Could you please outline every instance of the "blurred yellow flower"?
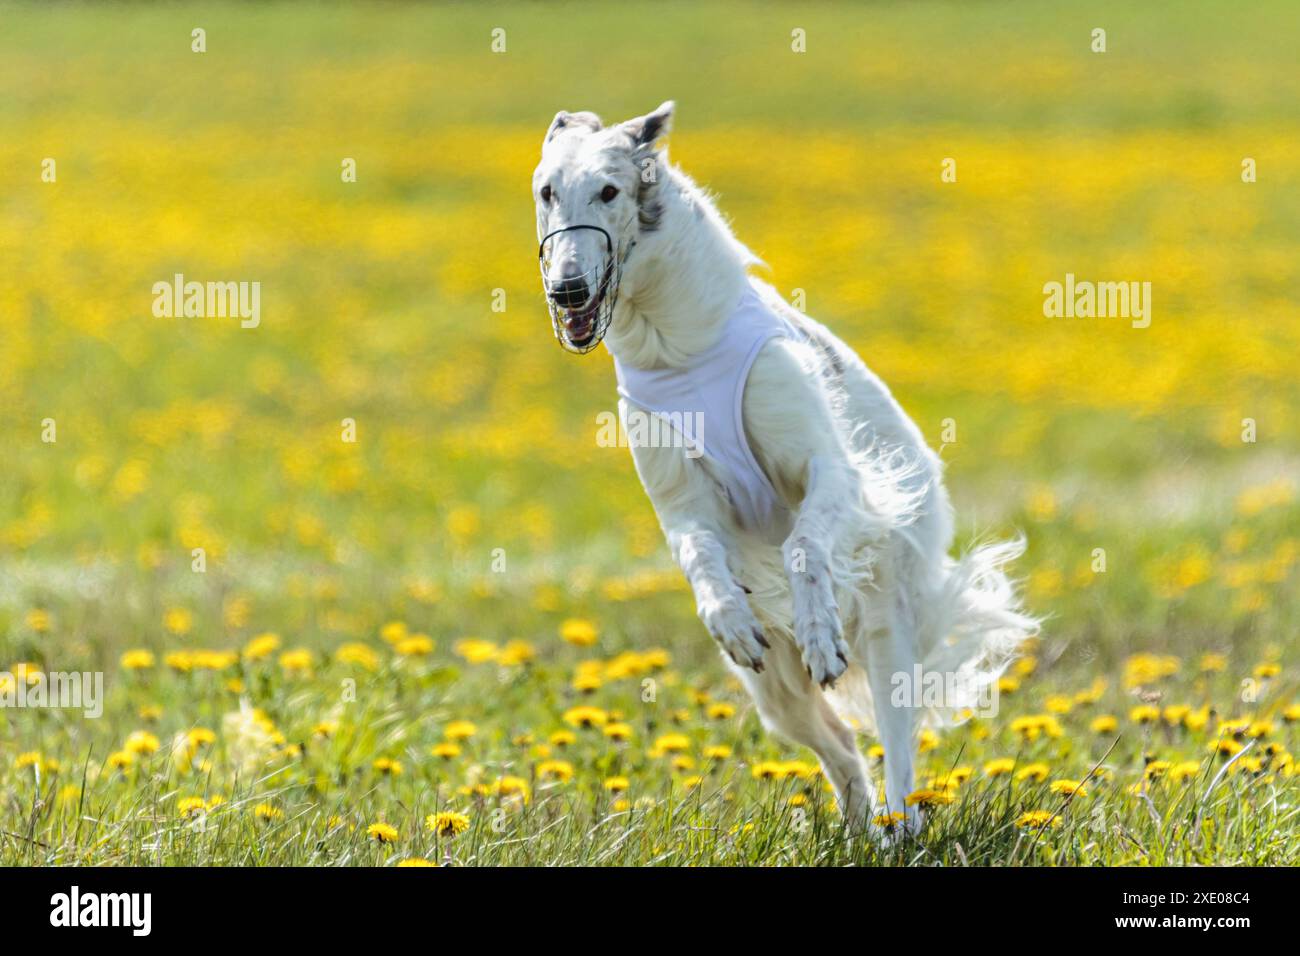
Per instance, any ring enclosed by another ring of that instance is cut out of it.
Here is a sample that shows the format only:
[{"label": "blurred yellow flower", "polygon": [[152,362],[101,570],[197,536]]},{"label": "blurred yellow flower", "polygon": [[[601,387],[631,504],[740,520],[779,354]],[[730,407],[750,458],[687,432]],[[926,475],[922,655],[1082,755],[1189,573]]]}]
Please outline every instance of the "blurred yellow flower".
[{"label": "blurred yellow flower", "polygon": [[271,632],[267,632],[258,635],[251,639],[245,646],[243,650],[244,659],[250,661],[261,661],[267,659],[279,648],[281,643],[279,635]]},{"label": "blurred yellow flower", "polygon": [[192,614],[188,609],[176,607],[168,609],[164,614],[163,619],[164,627],[172,634],[180,636],[188,634],[192,628],[193,620]]},{"label": "blurred yellow flower", "polygon": [[598,636],[598,631],[593,623],[584,619],[567,619],[560,625],[560,636],[564,641],[577,646],[591,646],[596,643]]},{"label": "blurred yellow flower", "polygon": [[143,649],[137,649],[124,652],[119,662],[125,670],[141,670],[153,668],[155,664],[155,657],[151,651]]}]

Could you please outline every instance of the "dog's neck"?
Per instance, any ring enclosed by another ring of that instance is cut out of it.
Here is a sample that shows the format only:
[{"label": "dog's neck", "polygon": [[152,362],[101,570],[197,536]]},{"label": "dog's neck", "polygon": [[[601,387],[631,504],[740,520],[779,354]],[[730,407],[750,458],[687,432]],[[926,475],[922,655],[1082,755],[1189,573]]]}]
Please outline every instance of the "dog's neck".
[{"label": "dog's neck", "polygon": [[730,313],[743,295],[747,281],[747,266],[756,261],[750,252],[737,240],[709,199],[684,173],[664,162],[660,166],[662,177],[653,194],[661,209],[655,229],[643,231],[626,261],[617,305],[606,340],[610,352],[624,365],[643,368],[681,367],[716,342]]}]

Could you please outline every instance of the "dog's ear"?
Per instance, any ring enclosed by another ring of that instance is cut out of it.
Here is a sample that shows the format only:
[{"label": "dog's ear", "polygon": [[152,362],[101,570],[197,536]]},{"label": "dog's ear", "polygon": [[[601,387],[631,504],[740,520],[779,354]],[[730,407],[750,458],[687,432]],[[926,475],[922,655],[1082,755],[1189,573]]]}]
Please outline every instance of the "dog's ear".
[{"label": "dog's ear", "polygon": [[603,129],[603,123],[596,114],[586,111],[572,113],[562,110],[556,114],[548,130],[544,140],[544,144],[548,142],[563,129],[576,126],[584,127],[594,132]]},{"label": "dog's ear", "polygon": [[669,132],[675,105],[673,101],[666,101],[651,113],[625,122],[619,127],[633,139],[632,160],[639,167],[640,177],[637,196],[639,227],[642,233],[649,233],[658,229],[664,212],[664,205],[657,185],[664,172],[666,153],[657,149],[657,142]]},{"label": "dog's ear", "polygon": [[649,114],[626,121],[622,125],[632,138],[635,149],[653,149],[656,142],[670,131],[675,104],[671,99],[663,103]]}]

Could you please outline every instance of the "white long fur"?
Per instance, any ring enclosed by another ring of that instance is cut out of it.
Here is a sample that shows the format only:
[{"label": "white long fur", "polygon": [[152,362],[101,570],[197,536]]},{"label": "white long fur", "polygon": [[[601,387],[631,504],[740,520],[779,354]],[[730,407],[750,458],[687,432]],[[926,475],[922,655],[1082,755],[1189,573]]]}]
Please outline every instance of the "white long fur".
[{"label": "white long fur", "polygon": [[[739,526],[720,488],[716,464],[686,457],[682,448],[634,447],[634,462],[673,552],[694,592],[699,615],[752,695],[766,727],[815,751],[848,819],[861,821],[879,810],[847,719],[879,735],[885,749],[886,809],[900,813],[913,786],[914,736],[922,717],[950,721],[996,678],[1037,623],[1022,611],[1003,567],[1024,549],[1021,541],[974,547],[956,561],[948,556],[953,534],[951,506],[942,482],[942,464],[883,383],[829,330],[790,308],[774,289],[747,274],[758,260],[737,240],[708,196],[660,152],[651,153],[659,179],[652,195],[660,207],[657,229],[644,231],[620,209],[539,208],[539,229],[597,214],[621,243],[635,241],[606,343],[621,362],[640,367],[678,367],[714,342],[747,281],[809,334],[813,345],[775,339],[763,348],[750,374],[742,402],[745,429],[756,457],[791,511],[791,523],[774,535],[753,534]],[[627,145],[626,133],[582,128],[549,139],[534,183],[558,175],[572,195],[586,195]],[[961,694],[929,712],[890,705],[892,676],[912,673],[916,662],[925,670],[958,674]],[[651,143],[632,148],[630,160],[640,160]],[[671,103],[656,113],[666,131]]]}]

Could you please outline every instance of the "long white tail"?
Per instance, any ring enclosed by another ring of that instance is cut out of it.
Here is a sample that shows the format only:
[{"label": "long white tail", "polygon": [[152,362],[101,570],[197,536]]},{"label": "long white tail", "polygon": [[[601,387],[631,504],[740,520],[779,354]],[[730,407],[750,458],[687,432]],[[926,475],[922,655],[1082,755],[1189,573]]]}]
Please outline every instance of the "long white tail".
[{"label": "long white tail", "polygon": [[973,710],[982,710],[995,698],[997,682],[1025,640],[1037,633],[1040,621],[1025,612],[1004,567],[1025,553],[1024,537],[1007,541],[973,546],[956,561],[948,560],[940,590],[917,608],[917,623],[923,671],[951,677],[950,690],[941,707],[929,708],[931,719],[944,724],[959,722]]}]

